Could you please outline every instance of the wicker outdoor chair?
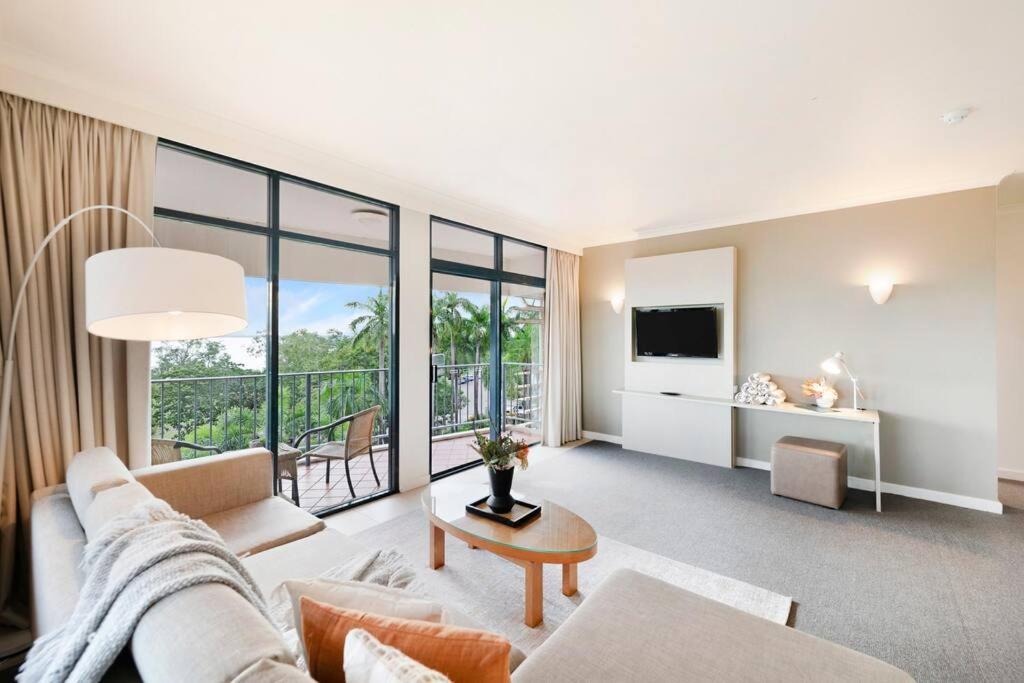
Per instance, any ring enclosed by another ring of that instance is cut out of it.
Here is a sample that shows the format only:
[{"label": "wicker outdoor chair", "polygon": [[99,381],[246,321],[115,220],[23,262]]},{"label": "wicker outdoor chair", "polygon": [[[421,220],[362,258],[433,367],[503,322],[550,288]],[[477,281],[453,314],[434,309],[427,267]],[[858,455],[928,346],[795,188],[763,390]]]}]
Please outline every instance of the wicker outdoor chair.
[{"label": "wicker outdoor chair", "polygon": [[177,440],[163,439],[152,439],[151,464],[154,465],[180,461],[182,458],[181,450],[185,448],[198,451],[209,452],[209,454],[217,454],[221,453],[221,449],[214,446],[206,446]]},{"label": "wicker outdoor chair", "polygon": [[[327,432],[327,441],[309,449],[303,455],[326,459],[326,483],[330,484],[330,475],[331,461],[335,459],[344,461],[347,482],[352,498],[356,497],[350,474],[349,461],[360,456],[369,455],[371,470],[378,486],[381,482],[376,471],[372,454],[373,431],[376,417],[381,407],[378,405],[351,415],[345,416],[334,422],[307,430],[293,440],[292,445],[296,449],[308,437]],[[334,440],[335,431],[347,423],[348,427],[343,441]]]}]

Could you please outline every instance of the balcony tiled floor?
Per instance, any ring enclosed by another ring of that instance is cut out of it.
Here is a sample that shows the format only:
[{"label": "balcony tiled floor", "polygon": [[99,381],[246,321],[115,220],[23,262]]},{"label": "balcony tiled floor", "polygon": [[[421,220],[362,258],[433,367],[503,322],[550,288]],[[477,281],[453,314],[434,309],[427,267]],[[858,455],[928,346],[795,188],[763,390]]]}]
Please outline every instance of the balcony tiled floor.
[{"label": "balcony tiled floor", "polygon": [[[298,460],[298,483],[300,506],[307,510],[315,511],[337,506],[353,500],[346,481],[344,461],[339,460],[330,461],[330,484],[326,482],[327,460],[312,458],[308,468],[304,457]],[[375,467],[381,482],[380,487],[375,483],[368,456],[361,456],[349,462],[352,484],[358,498],[386,490],[389,469],[387,448],[382,448],[373,452]],[[480,458],[470,446],[474,439],[469,436],[433,442],[433,474]],[[291,482],[284,478],[280,484],[284,496],[291,497]]]},{"label": "balcony tiled floor", "polygon": [[[298,483],[300,506],[307,510],[314,511],[341,505],[353,499],[348,487],[345,472],[345,463],[341,460],[332,460],[318,459],[314,457],[307,468],[305,457],[298,460]],[[386,447],[373,452],[374,463],[381,483],[378,487],[371,470],[369,456],[360,456],[350,461],[349,465],[352,483],[357,498],[386,490],[389,472],[388,453]],[[291,497],[291,482],[284,478],[281,482],[282,494]],[[330,466],[330,484],[326,480],[328,462]]]},{"label": "balcony tiled floor", "polygon": [[[330,484],[326,480],[328,460],[313,458],[307,468],[305,457],[298,460],[298,484],[300,504],[305,510],[316,511],[334,507],[353,500],[346,481],[344,461],[331,460]],[[381,484],[377,485],[370,467],[370,459],[366,456],[361,456],[349,462],[352,484],[358,498],[384,491],[387,487],[389,469],[387,448],[380,448],[373,453],[374,462]],[[479,459],[479,455],[471,448],[474,438],[469,436],[434,441],[432,445],[432,475]],[[291,482],[284,478],[281,482],[282,494],[291,497]],[[517,434],[516,438],[527,438],[527,434]]]},{"label": "balcony tiled floor", "polygon": [[438,440],[432,443],[431,467],[432,475],[454,468],[479,459],[479,454],[470,447],[476,441],[472,435],[458,438]]}]

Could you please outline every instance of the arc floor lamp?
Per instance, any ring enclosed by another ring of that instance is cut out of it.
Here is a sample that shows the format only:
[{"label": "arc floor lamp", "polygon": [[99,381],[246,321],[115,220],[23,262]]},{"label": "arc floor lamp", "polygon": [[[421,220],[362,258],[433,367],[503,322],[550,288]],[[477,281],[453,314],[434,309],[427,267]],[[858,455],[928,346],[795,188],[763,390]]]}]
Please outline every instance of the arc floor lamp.
[{"label": "arc floor lamp", "polygon": [[4,344],[5,359],[2,392],[0,396],[0,473],[5,471],[14,370],[15,342],[27,287],[37,263],[52,240],[77,217],[89,211],[108,210],[123,214],[143,228],[153,240],[155,247],[113,249],[88,257],[85,266],[86,327],[90,334],[115,339],[137,341],[168,341],[220,336],[241,330],[247,325],[244,272],[239,263],[211,254],[161,247],[153,230],[139,217],[123,208],[110,205],[91,205],[75,211],[54,226],[40,244],[28,265],[17,292],[8,338]]}]

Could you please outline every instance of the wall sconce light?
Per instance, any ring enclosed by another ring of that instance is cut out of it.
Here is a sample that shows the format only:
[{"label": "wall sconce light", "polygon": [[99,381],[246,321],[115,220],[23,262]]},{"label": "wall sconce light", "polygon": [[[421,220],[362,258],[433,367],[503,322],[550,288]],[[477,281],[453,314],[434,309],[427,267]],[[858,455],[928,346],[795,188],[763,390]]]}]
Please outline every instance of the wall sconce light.
[{"label": "wall sconce light", "polygon": [[872,281],[868,286],[870,294],[875,303],[881,305],[886,303],[889,299],[892,293],[894,283],[888,279],[879,278]]},{"label": "wall sconce light", "polygon": [[624,295],[617,295],[610,298],[610,303],[613,310],[617,315],[621,313],[623,309],[624,303]]}]

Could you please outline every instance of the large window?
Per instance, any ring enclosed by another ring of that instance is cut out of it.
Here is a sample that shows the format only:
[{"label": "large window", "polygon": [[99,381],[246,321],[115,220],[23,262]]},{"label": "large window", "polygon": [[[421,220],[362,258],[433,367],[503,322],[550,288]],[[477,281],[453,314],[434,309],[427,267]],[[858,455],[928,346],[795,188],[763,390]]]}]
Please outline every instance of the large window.
[{"label": "large window", "polygon": [[505,430],[531,444],[540,441],[541,413],[542,340],[546,252],[544,248],[434,217],[431,224],[432,291],[431,476],[438,477],[478,464],[479,457],[471,447],[478,433],[494,436]]},{"label": "large window", "polygon": [[154,463],[196,457],[264,443],[275,453],[275,487],[305,509],[319,513],[394,490],[396,477],[396,321],[397,226],[394,206],[164,141],[158,146],[155,192],[156,230],[162,245],[219,254],[242,264],[246,275],[249,323],[245,330],[225,338],[153,344],[151,360],[153,453]]}]

